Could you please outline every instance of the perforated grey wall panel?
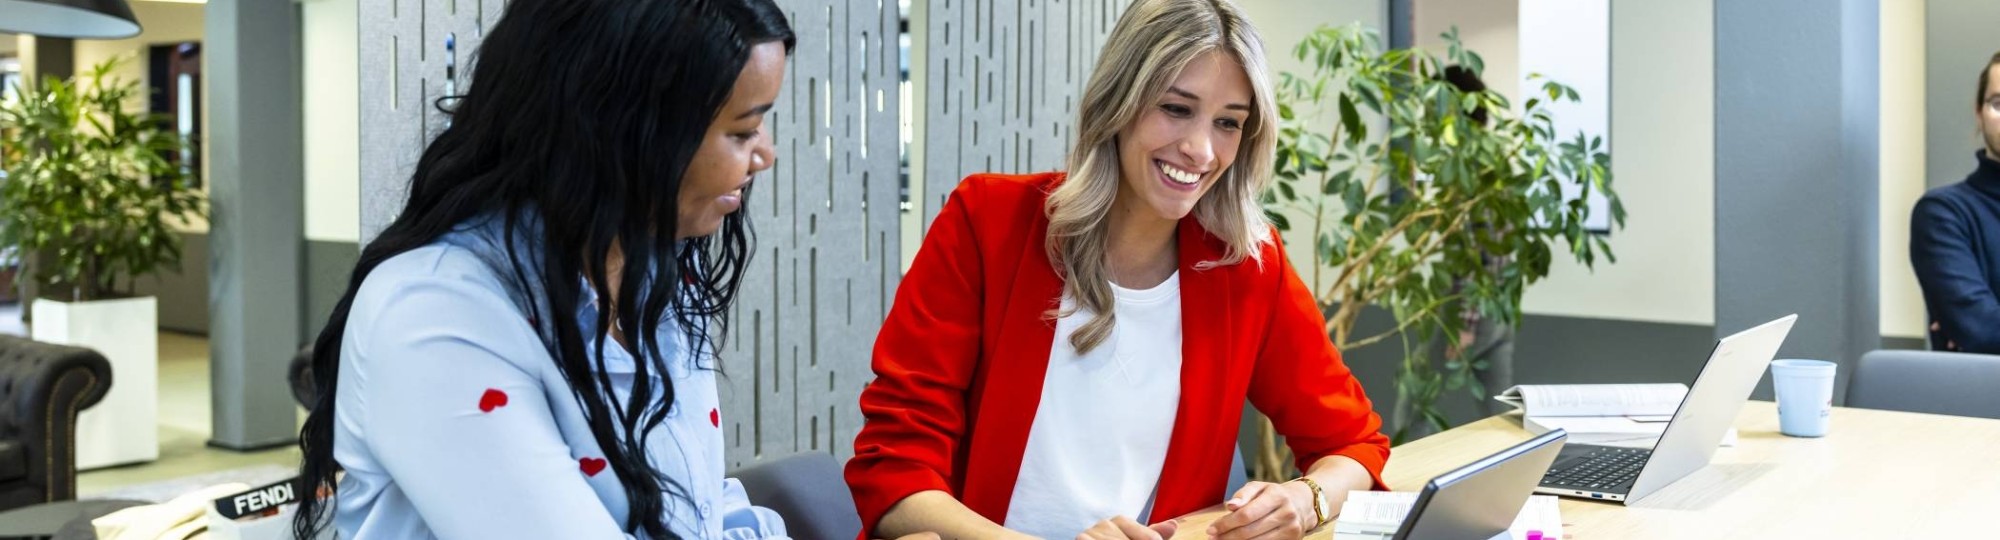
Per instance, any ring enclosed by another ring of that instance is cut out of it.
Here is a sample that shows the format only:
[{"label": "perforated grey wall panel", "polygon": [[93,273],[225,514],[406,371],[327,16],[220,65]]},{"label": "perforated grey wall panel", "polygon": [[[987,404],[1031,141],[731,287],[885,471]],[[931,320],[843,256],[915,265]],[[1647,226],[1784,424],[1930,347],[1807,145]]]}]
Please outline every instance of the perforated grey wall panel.
[{"label": "perforated grey wall panel", "polygon": [[444,114],[434,105],[438,97],[446,94],[446,36],[455,38],[459,84],[466,83],[470,57],[486,28],[497,21],[505,5],[505,0],[359,0],[360,38],[360,102],[361,241],[364,246],[397,215],[407,195],[408,180],[423,147],[444,125]]},{"label": "perforated grey wall panel", "polygon": [[924,0],[929,11],[927,79],[916,83],[925,85],[927,99],[922,114],[928,130],[925,142],[925,225],[941,208],[945,198],[965,175],[981,172],[1027,173],[1060,169],[1074,139],[1075,103],[1095,64],[1101,45],[1130,0]]},{"label": "perforated grey wall panel", "polygon": [[784,5],[799,39],[774,122],[779,160],[752,191],[748,207],[756,219],[759,248],[736,306],[726,352],[723,394],[732,466],[799,451],[831,451],[843,458],[852,453],[852,440],[862,423],[857,404],[860,389],[872,378],[868,363],[875,337],[899,279],[898,174],[897,5],[891,0],[784,0]]},{"label": "perforated grey wall panel", "polygon": [[[722,346],[723,425],[731,468],[799,451],[830,451],[845,458],[861,422],[855,399],[870,376],[868,361],[873,341],[899,278],[897,211],[898,184],[896,2],[874,0],[780,0],[799,39],[777,107],[769,121],[779,156],[774,169],[757,178],[745,207],[757,231],[756,249],[732,315],[731,332]],[[443,39],[455,32],[461,68],[476,46],[481,29],[496,22],[505,3],[500,0],[459,0],[456,11],[448,0],[361,0],[363,239],[367,241],[392,220],[405,198],[408,179],[423,144],[442,127],[443,117],[429,104],[444,91]]]}]

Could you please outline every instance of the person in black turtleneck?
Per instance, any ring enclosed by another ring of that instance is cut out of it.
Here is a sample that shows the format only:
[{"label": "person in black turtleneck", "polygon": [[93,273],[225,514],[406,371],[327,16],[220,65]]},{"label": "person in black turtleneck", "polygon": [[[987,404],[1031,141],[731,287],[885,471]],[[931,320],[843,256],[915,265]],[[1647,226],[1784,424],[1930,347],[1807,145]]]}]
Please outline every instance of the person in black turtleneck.
[{"label": "person in black turtleneck", "polygon": [[2000,355],[2000,54],[1995,55],[1981,74],[1975,108],[1985,148],[1977,154],[1977,168],[1965,181],[1931,190],[1917,204],[1912,216],[1910,254],[1931,319],[1930,340],[1931,349]]}]

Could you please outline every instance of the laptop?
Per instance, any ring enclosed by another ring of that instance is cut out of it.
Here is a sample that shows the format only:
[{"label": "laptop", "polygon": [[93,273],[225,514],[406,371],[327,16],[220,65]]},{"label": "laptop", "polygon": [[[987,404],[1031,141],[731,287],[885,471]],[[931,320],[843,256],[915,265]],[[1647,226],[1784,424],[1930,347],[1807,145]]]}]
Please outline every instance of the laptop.
[{"label": "laptop", "polygon": [[1796,321],[1796,313],[1720,339],[1661,436],[1650,449],[1578,444],[1566,446],[1542,479],[1536,493],[1631,504],[1707,465],[1744,404]]},{"label": "laptop", "polygon": [[1553,462],[1567,439],[1566,431],[1557,429],[1434,478],[1426,485],[1395,534],[1392,540],[1485,540],[1504,536],[1526,503],[1539,475]]}]

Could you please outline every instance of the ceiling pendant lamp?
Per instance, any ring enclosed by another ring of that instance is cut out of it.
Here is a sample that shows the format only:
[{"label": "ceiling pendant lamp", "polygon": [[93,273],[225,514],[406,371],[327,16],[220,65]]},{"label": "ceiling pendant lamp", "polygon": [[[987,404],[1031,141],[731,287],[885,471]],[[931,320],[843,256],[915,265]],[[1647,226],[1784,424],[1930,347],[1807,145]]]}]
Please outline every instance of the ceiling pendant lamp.
[{"label": "ceiling pendant lamp", "polygon": [[122,39],[138,35],[141,28],[126,0],[0,0],[0,32],[22,33],[45,37],[88,39]]}]

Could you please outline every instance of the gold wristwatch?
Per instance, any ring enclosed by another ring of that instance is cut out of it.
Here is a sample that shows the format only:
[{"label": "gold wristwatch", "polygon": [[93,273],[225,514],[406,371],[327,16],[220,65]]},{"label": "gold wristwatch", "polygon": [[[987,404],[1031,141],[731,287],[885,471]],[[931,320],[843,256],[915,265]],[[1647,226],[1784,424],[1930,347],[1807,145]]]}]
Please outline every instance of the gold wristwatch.
[{"label": "gold wristwatch", "polygon": [[1313,494],[1313,509],[1316,520],[1315,525],[1307,530],[1315,530],[1329,522],[1331,510],[1327,508],[1330,504],[1321,487],[1317,482],[1308,477],[1302,476],[1292,481],[1305,483]]}]

